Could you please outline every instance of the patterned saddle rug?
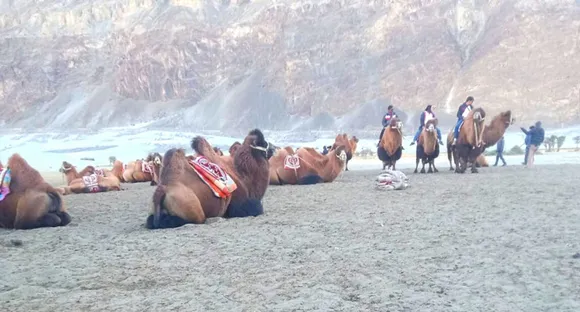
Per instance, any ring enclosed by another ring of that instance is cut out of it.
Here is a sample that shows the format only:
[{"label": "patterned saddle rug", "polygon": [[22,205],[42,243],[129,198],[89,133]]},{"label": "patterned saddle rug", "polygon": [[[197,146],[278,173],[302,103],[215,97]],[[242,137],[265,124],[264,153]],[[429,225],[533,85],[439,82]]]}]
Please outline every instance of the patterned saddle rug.
[{"label": "patterned saddle rug", "polygon": [[11,174],[11,170],[8,168],[0,168],[0,201],[4,200],[6,197],[10,192]]},{"label": "patterned saddle rug", "polygon": [[284,169],[287,170],[295,170],[299,168],[300,168],[300,158],[296,155],[287,155],[284,160]]},{"label": "patterned saddle rug", "polygon": [[188,161],[190,165],[201,179],[212,191],[215,196],[219,198],[225,198],[231,196],[232,192],[236,190],[237,186],[233,180],[224,170],[214,163],[211,162],[203,156],[199,156],[194,159]]},{"label": "patterned saddle rug", "polygon": [[96,174],[92,174],[88,176],[83,176],[82,179],[85,186],[85,187],[89,188],[90,192],[99,192],[100,190],[100,188],[98,184],[98,175]]},{"label": "patterned saddle rug", "polygon": [[153,172],[151,165],[147,162],[143,161],[142,164],[142,172],[152,174]]}]

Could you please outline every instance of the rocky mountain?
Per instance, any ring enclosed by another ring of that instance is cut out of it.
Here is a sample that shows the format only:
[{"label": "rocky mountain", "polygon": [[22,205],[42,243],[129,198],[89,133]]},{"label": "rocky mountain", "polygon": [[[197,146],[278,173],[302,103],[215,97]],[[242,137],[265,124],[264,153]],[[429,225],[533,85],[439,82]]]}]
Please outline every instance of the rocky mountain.
[{"label": "rocky mountain", "polygon": [[440,114],[453,113],[468,94],[491,114],[511,108],[519,122],[529,122],[539,119],[553,125],[580,122],[580,0],[326,0],[314,1],[290,0],[0,0],[0,122],[4,127],[89,128],[120,126],[153,121],[151,126],[179,129],[215,129],[235,131],[257,126],[269,129],[359,129],[377,126],[389,102],[409,116],[407,123],[417,125],[416,115],[427,104],[434,104]]}]

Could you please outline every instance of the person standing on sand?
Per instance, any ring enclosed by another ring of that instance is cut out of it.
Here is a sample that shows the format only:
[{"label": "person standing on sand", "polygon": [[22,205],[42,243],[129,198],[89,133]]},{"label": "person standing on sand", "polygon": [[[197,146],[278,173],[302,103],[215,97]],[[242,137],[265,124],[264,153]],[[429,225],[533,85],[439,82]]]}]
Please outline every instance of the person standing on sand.
[{"label": "person standing on sand", "polygon": [[526,165],[527,164],[527,160],[529,153],[530,140],[531,136],[530,131],[534,129],[535,128],[533,125],[529,127],[529,130],[527,130],[522,127],[519,127],[526,136],[525,139],[525,146],[526,146],[525,150],[525,154],[524,161],[522,164],[522,165]]},{"label": "person standing on sand", "polygon": [[496,146],[497,152],[496,156],[496,160],[494,166],[497,166],[500,159],[503,163],[502,167],[508,165],[503,157],[503,154],[505,142],[503,135],[502,137],[498,142]]},{"label": "person standing on sand", "polygon": [[539,146],[543,143],[545,134],[540,121],[538,121],[535,125],[534,129],[529,131],[530,133],[530,145],[529,152],[527,160],[527,168],[531,168],[533,166],[534,162],[534,157],[537,150]]}]

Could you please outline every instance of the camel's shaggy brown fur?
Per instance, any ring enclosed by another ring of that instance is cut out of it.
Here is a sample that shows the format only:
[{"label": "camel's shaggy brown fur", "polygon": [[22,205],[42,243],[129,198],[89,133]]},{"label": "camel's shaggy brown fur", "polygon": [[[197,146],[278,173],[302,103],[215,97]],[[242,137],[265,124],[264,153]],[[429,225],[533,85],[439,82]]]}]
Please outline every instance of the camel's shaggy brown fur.
[{"label": "camel's shaggy brown fur", "polygon": [[418,169],[419,162],[422,161],[422,166],[421,173],[425,173],[425,165],[429,163],[428,173],[438,172],[434,160],[438,157],[439,153],[439,147],[436,128],[438,123],[438,119],[430,119],[425,125],[420,135],[416,149],[416,167],[414,172],[417,173]]},{"label": "camel's shaggy brown fur", "polygon": [[[487,125],[483,131],[483,145],[479,147],[477,153],[482,154],[489,146],[494,146],[505,133],[508,127],[516,121],[512,116],[511,110],[506,110],[508,111],[502,112],[493,118],[489,125]],[[452,133],[447,137],[447,146],[448,158],[450,166],[450,170],[454,170],[452,163],[453,163],[453,155],[451,143],[453,138]],[[480,155],[478,155],[475,162],[476,167],[487,167],[489,166],[486,159]]]},{"label": "camel's shaggy brown fur", "polygon": [[467,167],[468,163],[471,164],[471,173],[477,173],[478,171],[475,165],[476,158],[481,154],[484,143],[483,140],[483,134],[485,130],[485,122],[486,112],[481,108],[474,109],[465,117],[463,125],[460,130],[458,139],[455,146],[452,145],[453,133],[448,136],[448,153],[452,153],[456,165],[455,172],[460,173],[464,173]]},{"label": "camel's shaggy brown fur", "polygon": [[8,161],[7,166],[11,171],[11,182],[10,187],[11,193],[7,195],[5,199],[0,202],[0,227],[6,228],[27,229],[42,227],[47,227],[64,226],[70,223],[71,219],[65,208],[60,192],[55,188],[50,185],[43,179],[38,171],[33,168],[18,154],[13,154]]},{"label": "camel's shaggy brown fur", "polygon": [[382,137],[377,150],[377,154],[379,158],[383,163],[383,171],[385,168],[389,169],[396,170],[396,162],[401,158],[402,154],[402,141],[403,137],[402,130],[402,123],[397,117],[392,118],[389,124],[385,129],[384,133]]},{"label": "camel's shaggy brown fur", "polygon": [[232,162],[224,162],[207,141],[202,137],[197,137],[192,140],[192,147],[197,155],[206,157],[209,161],[219,166],[228,173],[237,185],[237,189],[227,198],[216,198],[206,184],[200,179],[187,162],[187,158],[182,150],[173,149],[167,152],[164,157],[158,186],[153,197],[153,209],[145,224],[149,229],[174,227],[189,223],[203,223],[207,217],[237,217],[256,216],[263,213],[263,208],[261,202],[268,186],[269,175],[268,152],[268,144],[260,130],[256,129],[249,132],[243,143],[237,147],[232,156]]},{"label": "camel's shaggy brown fur", "polygon": [[[303,147],[295,151],[289,146],[285,148],[278,150],[274,156],[270,160],[270,185],[299,184],[313,184],[323,182],[333,182],[343,170],[346,164],[346,147],[342,145],[335,145],[325,156],[321,154],[313,148]],[[298,157],[300,167],[294,170],[284,168],[285,157],[295,155]]]}]

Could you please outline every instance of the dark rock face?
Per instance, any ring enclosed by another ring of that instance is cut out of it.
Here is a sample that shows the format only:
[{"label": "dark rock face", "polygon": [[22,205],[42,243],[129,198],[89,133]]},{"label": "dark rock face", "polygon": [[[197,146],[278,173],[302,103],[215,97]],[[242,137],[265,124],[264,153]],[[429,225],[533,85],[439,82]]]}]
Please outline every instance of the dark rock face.
[{"label": "dark rock face", "polygon": [[417,115],[427,104],[434,104],[438,113],[453,115],[458,105],[470,94],[491,114],[511,108],[518,120],[530,122],[540,119],[548,124],[580,122],[580,7],[576,1],[542,1],[538,0],[496,1],[403,0],[395,1],[357,0],[322,1],[317,4],[298,1],[249,1],[139,0],[108,2],[71,1],[7,0],[0,3],[0,124],[9,127],[91,128],[126,125],[154,121],[153,126],[161,127],[234,131],[256,127],[267,129],[355,129],[378,126],[388,103],[407,114],[406,124],[418,124]]}]

